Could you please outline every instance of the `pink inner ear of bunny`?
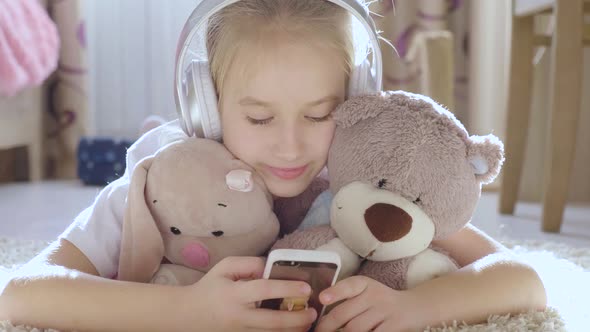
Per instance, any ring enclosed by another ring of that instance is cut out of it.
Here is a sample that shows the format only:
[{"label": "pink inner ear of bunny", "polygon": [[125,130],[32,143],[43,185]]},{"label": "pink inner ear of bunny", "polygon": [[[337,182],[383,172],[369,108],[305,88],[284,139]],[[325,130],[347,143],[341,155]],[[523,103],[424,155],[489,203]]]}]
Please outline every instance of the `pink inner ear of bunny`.
[{"label": "pink inner ear of bunny", "polygon": [[485,136],[472,136],[469,138],[469,142],[467,154],[467,158],[474,170],[476,178],[483,184],[491,183],[499,173],[504,160],[504,150],[503,143],[495,136],[490,134]]},{"label": "pink inner ear of bunny", "polygon": [[253,190],[254,182],[253,184],[252,172],[246,170],[240,169],[236,169],[227,173],[226,178],[226,184],[230,190],[238,191],[243,192],[250,192]]},{"label": "pink inner ear of bunny", "polygon": [[148,173],[155,157],[149,157],[142,160],[135,169],[132,176],[129,188],[122,232],[122,238],[118,274],[118,279],[122,280],[140,282],[149,282],[159,267],[164,254],[164,247],[163,240],[155,221],[146,202],[145,192]]},{"label": "pink inner ear of bunny", "polygon": [[257,187],[261,189],[265,194],[267,200],[272,207],[273,205],[273,198],[261,176],[251,167],[242,161],[236,158],[232,159],[231,166],[233,170],[239,170],[239,169],[251,172],[252,186],[252,190]]}]

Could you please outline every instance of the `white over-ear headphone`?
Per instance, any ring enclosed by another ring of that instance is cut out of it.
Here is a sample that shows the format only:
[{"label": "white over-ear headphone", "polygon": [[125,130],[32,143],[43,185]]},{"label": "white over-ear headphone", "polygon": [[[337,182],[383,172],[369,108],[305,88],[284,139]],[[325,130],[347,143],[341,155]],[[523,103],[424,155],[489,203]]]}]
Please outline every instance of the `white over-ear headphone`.
[{"label": "white over-ear headphone", "polygon": [[[174,90],[176,104],[181,126],[187,135],[220,140],[222,135],[219,114],[217,107],[217,97],[205,52],[204,40],[198,40],[199,36],[205,38],[206,25],[211,15],[225,7],[240,0],[202,0],[194,10],[186,22],[179,39],[176,55]],[[362,25],[366,29],[372,52],[372,61],[366,59],[354,68],[349,78],[348,97],[382,90],[382,63],[378,37],[374,23],[367,10],[358,0],[323,0],[332,2],[348,10]]]}]

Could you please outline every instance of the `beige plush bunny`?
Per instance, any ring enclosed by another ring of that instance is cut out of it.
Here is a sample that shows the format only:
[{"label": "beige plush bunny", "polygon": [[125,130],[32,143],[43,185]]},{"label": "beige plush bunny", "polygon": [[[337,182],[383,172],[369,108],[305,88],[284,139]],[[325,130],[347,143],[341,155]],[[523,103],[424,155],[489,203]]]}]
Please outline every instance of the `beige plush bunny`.
[{"label": "beige plush bunny", "polygon": [[265,253],[278,236],[279,223],[272,209],[272,198],[260,177],[244,163],[238,160],[220,143],[210,140],[194,138],[186,138],[181,141],[169,144],[155,154],[142,160],[133,171],[124,219],[118,279],[130,281],[185,285],[198,281],[211,267],[227,256],[257,256]]}]

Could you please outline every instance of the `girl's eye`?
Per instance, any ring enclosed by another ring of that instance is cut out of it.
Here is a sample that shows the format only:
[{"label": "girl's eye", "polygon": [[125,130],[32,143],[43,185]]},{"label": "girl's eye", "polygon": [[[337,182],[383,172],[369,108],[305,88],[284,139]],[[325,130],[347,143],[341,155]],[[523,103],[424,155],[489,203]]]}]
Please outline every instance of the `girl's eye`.
[{"label": "girl's eye", "polygon": [[270,123],[273,119],[273,117],[271,117],[264,119],[258,119],[252,118],[248,116],[247,119],[251,124],[256,125],[264,125]]},{"label": "girl's eye", "polygon": [[306,116],[306,120],[307,119],[313,122],[321,122],[326,121],[332,118],[332,113],[330,113],[325,116],[321,117],[316,117]]},{"label": "girl's eye", "polygon": [[170,229],[172,233],[176,235],[180,235],[181,233],[181,232],[178,228],[174,227],[171,227]]}]

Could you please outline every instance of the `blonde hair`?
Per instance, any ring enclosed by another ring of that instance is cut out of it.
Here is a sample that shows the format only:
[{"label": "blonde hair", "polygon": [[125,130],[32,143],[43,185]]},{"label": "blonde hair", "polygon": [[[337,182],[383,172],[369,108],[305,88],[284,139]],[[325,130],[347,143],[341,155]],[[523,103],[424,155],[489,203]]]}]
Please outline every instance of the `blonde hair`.
[{"label": "blonde hair", "polygon": [[348,77],[353,69],[355,57],[350,13],[345,9],[331,2],[324,0],[242,0],[225,7],[210,18],[206,37],[207,53],[210,65],[210,70],[217,93],[220,94],[224,79],[240,48],[245,44],[260,41],[268,35],[264,32],[280,31],[284,33],[292,40],[311,42],[318,42],[341,55],[343,68]]}]

